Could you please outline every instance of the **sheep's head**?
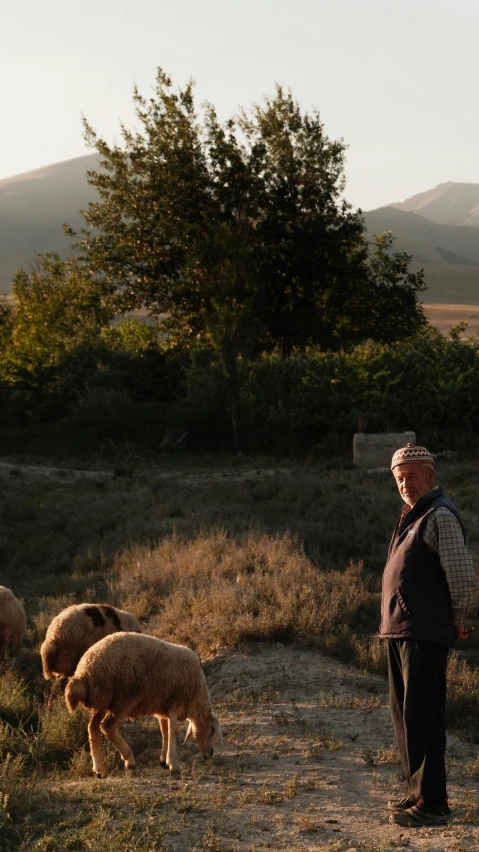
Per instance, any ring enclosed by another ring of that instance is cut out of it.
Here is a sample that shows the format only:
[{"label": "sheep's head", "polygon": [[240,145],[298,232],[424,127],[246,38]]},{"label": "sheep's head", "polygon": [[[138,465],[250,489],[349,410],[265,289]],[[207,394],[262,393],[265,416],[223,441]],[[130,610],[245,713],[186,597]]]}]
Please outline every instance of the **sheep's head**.
[{"label": "sheep's head", "polygon": [[184,743],[186,743],[189,739],[194,738],[200,750],[205,756],[213,754],[213,745],[214,737],[217,736],[219,743],[223,742],[221,727],[218,718],[212,713],[207,719],[198,724],[190,720]]}]

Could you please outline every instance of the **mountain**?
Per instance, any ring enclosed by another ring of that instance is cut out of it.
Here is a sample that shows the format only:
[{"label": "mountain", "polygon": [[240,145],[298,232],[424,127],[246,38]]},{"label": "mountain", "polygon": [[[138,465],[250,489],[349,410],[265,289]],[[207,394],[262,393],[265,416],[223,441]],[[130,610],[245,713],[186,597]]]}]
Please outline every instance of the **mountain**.
[{"label": "mountain", "polygon": [[378,234],[390,229],[395,237],[395,250],[407,251],[412,254],[414,260],[423,263],[445,263],[453,265],[468,266],[479,265],[479,228],[437,224],[424,216],[413,212],[407,212],[390,205],[371,211],[364,214],[368,234]]},{"label": "mountain", "polygon": [[462,226],[474,226],[479,227],[479,183],[472,183],[447,182],[438,185],[433,189],[415,195],[402,202],[393,202],[390,206],[407,212],[418,213],[438,224]]},{"label": "mountain", "polygon": [[408,252],[413,257],[412,270],[424,269],[425,279],[428,289],[422,296],[422,300],[430,302],[449,303],[479,304],[479,227],[437,224],[424,216],[417,213],[404,210],[395,205],[391,205],[367,212],[364,216],[368,238],[373,239],[374,235],[391,230],[395,238],[394,250]]},{"label": "mountain", "polygon": [[63,235],[62,225],[66,222],[76,229],[85,224],[78,210],[87,208],[89,202],[96,199],[96,193],[87,183],[86,170],[98,167],[97,157],[93,154],[62,162],[0,181],[0,293],[10,293],[16,270],[21,267],[28,268],[36,252],[56,251],[63,256],[68,256],[71,241]]}]

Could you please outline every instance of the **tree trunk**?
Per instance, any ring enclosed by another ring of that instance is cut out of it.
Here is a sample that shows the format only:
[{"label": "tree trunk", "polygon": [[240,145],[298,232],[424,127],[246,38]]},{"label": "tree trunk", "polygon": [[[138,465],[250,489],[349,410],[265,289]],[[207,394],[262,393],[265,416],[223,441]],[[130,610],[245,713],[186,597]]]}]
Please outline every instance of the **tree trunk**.
[{"label": "tree trunk", "polygon": [[235,454],[240,454],[240,430],[238,408],[238,400],[235,395],[232,402],[232,422],[233,430],[234,450]]}]

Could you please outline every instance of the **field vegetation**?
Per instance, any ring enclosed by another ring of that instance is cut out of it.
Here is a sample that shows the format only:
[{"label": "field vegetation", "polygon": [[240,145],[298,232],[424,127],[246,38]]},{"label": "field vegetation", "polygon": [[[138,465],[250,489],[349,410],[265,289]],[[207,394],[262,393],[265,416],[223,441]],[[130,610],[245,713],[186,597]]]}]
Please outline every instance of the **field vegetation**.
[{"label": "field vegetation", "polygon": [[[114,327],[99,328],[93,312],[80,344],[66,326],[56,337],[52,336],[48,310],[37,310],[37,320],[28,319],[28,336],[5,346],[0,362],[5,378],[1,386],[0,436],[5,453],[32,452],[63,458],[100,451],[109,458],[120,457],[128,464],[126,445],[139,452],[156,453],[169,429],[184,432],[183,446],[194,452],[227,452],[233,450],[232,405],[222,378],[208,359],[192,364],[187,354],[161,337],[161,325],[146,325],[133,317]],[[235,416],[241,424],[240,445],[243,451],[275,455],[336,454],[348,452],[355,431],[373,432],[415,430],[434,452],[444,446],[460,449],[475,447],[478,424],[479,345],[477,339],[464,337],[464,325],[458,324],[446,337],[432,326],[400,343],[384,344],[369,340],[348,350],[332,351],[313,346],[284,356],[277,352],[259,356],[243,385]],[[46,348],[45,329],[49,338]]]},{"label": "field vegetation", "polygon": [[[3,662],[0,679],[0,815],[5,849],[58,849],[47,842],[53,821],[62,823],[66,848],[96,849],[102,822],[111,818],[110,788],[95,787],[96,811],[82,809],[82,820],[71,813],[76,780],[89,778],[91,767],[86,745],[86,719],[82,711],[68,716],[59,684],[42,680],[39,649],[50,619],[67,605],[85,600],[111,603],[132,611],[152,634],[195,648],[207,666],[226,648],[250,648],[262,641],[311,646],[377,675],[385,672],[384,648],[375,636],[379,618],[380,577],[388,540],[400,504],[389,475],[358,470],[340,458],[283,465],[261,458],[255,465],[236,457],[200,461],[185,457],[169,463],[134,456],[127,476],[119,475],[117,465],[83,465],[83,470],[26,466],[18,460],[2,465],[0,484],[2,579],[24,602],[28,616],[28,633],[23,645]],[[449,724],[479,743],[479,640],[471,637],[466,648],[453,652],[450,663]],[[438,462],[438,478],[462,510],[473,552],[479,549],[478,463],[458,460]],[[137,824],[125,810],[116,813],[117,839],[108,849],[153,849],[155,820],[144,823],[156,800],[139,802]],[[147,720],[135,724],[137,740],[154,736]],[[108,768],[122,777],[117,754],[106,747]],[[128,787],[119,784],[120,801],[128,801]],[[61,791],[59,798],[46,793],[51,786]]]}]

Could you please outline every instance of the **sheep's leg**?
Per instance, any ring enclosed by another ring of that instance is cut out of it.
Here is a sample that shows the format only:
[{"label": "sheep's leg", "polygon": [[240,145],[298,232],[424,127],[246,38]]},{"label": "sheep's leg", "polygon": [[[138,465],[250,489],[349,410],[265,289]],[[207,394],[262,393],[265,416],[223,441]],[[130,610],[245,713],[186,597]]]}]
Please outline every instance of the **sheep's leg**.
[{"label": "sheep's leg", "polygon": [[127,769],[134,768],[135,766],[135,760],[132,750],[120,734],[118,730],[118,725],[121,720],[113,714],[107,713],[101,723],[101,729],[103,732],[113,744],[119,752],[124,762]]},{"label": "sheep's leg", "polygon": [[101,778],[106,777],[108,773],[103,761],[101,751],[101,734],[100,725],[104,711],[95,711],[92,715],[88,727],[88,734],[90,749],[93,765],[93,772],[96,777]]},{"label": "sheep's leg", "polygon": [[178,721],[176,715],[174,714],[168,717],[168,746],[166,758],[166,762],[171,772],[180,771],[180,765],[176,753],[176,736],[178,728]]},{"label": "sheep's leg", "polygon": [[158,717],[162,738],[162,747],[160,759],[160,764],[163,768],[167,768],[167,757],[169,741],[169,727],[168,718],[164,717]]}]

